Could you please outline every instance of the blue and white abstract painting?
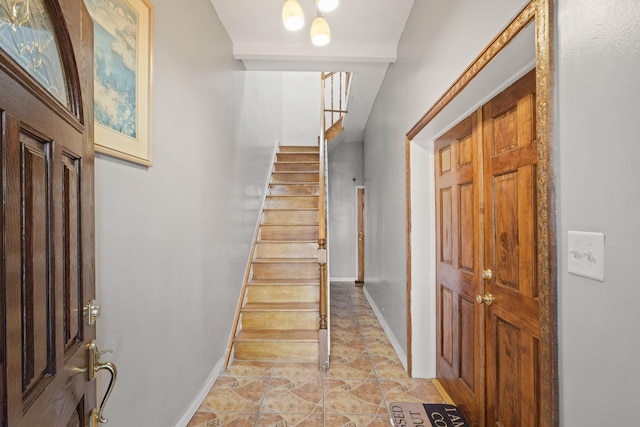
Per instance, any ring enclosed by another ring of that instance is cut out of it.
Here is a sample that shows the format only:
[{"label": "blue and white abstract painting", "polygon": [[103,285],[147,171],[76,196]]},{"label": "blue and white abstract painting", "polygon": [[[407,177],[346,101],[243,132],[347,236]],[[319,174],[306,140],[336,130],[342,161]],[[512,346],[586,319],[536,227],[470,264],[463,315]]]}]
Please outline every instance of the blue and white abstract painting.
[{"label": "blue and white abstract painting", "polygon": [[138,17],[135,10],[124,0],[85,0],[86,5],[93,19],[94,25],[94,53],[95,59],[94,76],[95,80],[94,95],[94,110],[96,122],[113,130],[134,139],[137,135],[137,105],[136,101],[137,61],[137,45]]}]

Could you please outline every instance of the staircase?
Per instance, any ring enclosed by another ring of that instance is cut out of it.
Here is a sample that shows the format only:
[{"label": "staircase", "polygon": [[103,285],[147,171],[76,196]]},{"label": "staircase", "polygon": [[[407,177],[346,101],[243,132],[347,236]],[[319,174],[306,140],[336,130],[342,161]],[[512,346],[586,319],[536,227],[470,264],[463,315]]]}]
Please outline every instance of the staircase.
[{"label": "staircase", "polygon": [[[241,306],[236,318],[235,334],[232,341],[233,359],[238,360],[279,361],[317,363],[319,348],[319,290],[320,270],[318,262],[319,184],[319,148],[310,146],[281,146],[274,165],[257,235],[253,244],[251,264],[247,274]],[[229,350],[226,363],[232,355]]]}]

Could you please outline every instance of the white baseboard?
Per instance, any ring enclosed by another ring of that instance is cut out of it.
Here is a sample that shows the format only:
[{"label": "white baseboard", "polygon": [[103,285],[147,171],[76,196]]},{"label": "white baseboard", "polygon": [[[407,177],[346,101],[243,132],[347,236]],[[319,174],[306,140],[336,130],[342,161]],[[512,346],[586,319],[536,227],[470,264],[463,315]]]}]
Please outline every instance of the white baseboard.
[{"label": "white baseboard", "polygon": [[176,424],[175,427],[186,427],[193,416],[195,414],[202,403],[218,377],[222,373],[224,364],[224,357],[222,357],[216,364],[198,393],[184,414]]},{"label": "white baseboard", "polygon": [[375,303],[369,294],[365,285],[364,289],[364,293],[366,298],[390,341],[393,347],[405,370],[407,370],[407,356],[400,344],[391,330],[388,324]]},{"label": "white baseboard", "polygon": [[330,277],[330,282],[354,282],[356,281],[356,277]]}]

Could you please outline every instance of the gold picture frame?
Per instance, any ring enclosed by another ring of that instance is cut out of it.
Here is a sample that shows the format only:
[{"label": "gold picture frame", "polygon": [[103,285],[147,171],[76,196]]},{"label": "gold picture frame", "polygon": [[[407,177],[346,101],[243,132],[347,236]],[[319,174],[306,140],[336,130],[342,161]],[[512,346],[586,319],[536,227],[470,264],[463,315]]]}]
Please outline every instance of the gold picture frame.
[{"label": "gold picture frame", "polygon": [[95,151],[145,166],[152,166],[152,86],[153,42],[153,5],[147,0],[84,0],[94,22],[94,99]]}]

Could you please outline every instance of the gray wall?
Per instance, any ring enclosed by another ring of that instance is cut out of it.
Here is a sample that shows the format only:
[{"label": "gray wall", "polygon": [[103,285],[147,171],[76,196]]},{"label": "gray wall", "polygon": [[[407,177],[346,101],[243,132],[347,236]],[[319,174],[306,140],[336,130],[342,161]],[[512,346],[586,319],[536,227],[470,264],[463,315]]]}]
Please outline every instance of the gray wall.
[{"label": "gray wall", "polygon": [[[559,340],[561,426],[635,425],[638,393],[640,349],[638,336],[640,292],[635,258],[640,234],[638,218],[640,170],[637,166],[640,150],[638,142],[640,106],[640,5],[636,0],[613,0],[609,2],[590,0],[556,0],[556,114],[554,130],[558,240]],[[406,349],[405,280],[404,135],[490,40],[525,3],[500,0],[473,2],[458,0],[454,2],[416,2],[400,43],[398,62],[390,67],[365,131],[365,180],[368,194],[366,287],[396,337]],[[600,231],[606,234],[605,282],[601,283],[567,274],[566,237],[568,230]]]},{"label": "gray wall", "polygon": [[363,142],[347,142],[338,144],[335,148],[330,148],[328,152],[329,172],[329,239],[330,273],[332,279],[347,279],[354,280],[357,275],[357,221],[356,198],[356,186],[363,186]]},{"label": "gray wall", "polygon": [[231,43],[209,0],[193,0],[188,6],[172,0],[155,0],[154,165],[148,169],[99,155],[96,162],[96,204],[97,296],[104,312],[98,322],[98,340],[100,347],[113,349],[114,353],[103,358],[115,362],[119,369],[119,380],[104,414],[113,426],[173,426],[186,412],[225,353],[256,221],[275,145],[282,135],[282,78],[280,73],[247,73],[232,57]]},{"label": "gray wall", "polygon": [[[406,266],[405,135],[417,121],[477,55],[525,4],[524,0],[496,0],[480,2],[455,0],[447,2],[416,1],[398,46],[398,61],[390,66],[369,118],[365,132],[364,156],[365,160],[364,175],[367,194],[366,241],[365,256],[366,288],[405,354],[407,348],[406,325]],[[428,261],[415,259],[413,263],[423,263]],[[414,283],[413,287],[419,287],[422,283]]]},{"label": "gray wall", "polygon": [[[640,333],[640,287],[638,275],[640,192],[638,188],[640,181],[640,140],[640,4],[637,0],[612,0],[604,3],[592,0],[561,0],[558,5],[557,54],[557,109],[555,141],[557,157],[558,191],[558,282],[560,298],[559,314],[561,411],[562,426],[636,425],[640,377]],[[567,234],[569,230],[597,231],[605,233],[605,283],[567,274]]]},{"label": "gray wall", "polygon": [[319,72],[282,72],[283,86],[283,130],[282,145],[306,145],[317,146],[321,126],[320,122],[321,118],[320,110],[321,106],[321,78]]}]

